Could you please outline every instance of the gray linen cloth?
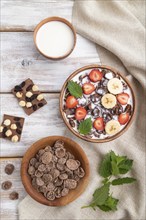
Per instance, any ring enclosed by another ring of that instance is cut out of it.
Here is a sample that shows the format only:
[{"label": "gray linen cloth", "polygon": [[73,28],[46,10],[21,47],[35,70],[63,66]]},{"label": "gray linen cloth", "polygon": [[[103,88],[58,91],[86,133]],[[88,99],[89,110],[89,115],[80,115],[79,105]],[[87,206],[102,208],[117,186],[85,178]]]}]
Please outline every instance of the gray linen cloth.
[{"label": "gray linen cloth", "polygon": [[[135,119],[129,130],[116,140],[103,144],[92,144],[78,139],[67,130],[65,136],[70,137],[81,145],[89,158],[91,171],[90,182],[85,192],[76,200],[70,204],[64,207],[49,207],[41,205],[28,196],[19,204],[19,220],[48,220],[67,219],[90,220],[94,219],[98,220],[144,220],[145,218],[145,145],[146,141],[145,136],[146,132],[145,103],[145,90],[146,86],[145,73],[145,24],[145,1],[133,1],[129,0],[113,1],[104,0],[100,1],[92,0],[77,0],[74,5],[73,12],[73,23],[78,33],[89,39],[97,44],[97,49],[102,63],[116,68],[123,73],[132,84],[135,90],[137,105],[137,109]],[[105,154],[111,150],[114,150],[117,154],[126,155],[134,160],[133,170],[129,175],[134,176],[137,180],[137,182],[130,185],[118,186],[111,190],[115,191],[112,195],[120,200],[117,211],[115,212],[104,213],[98,209],[94,211],[91,209],[81,209],[81,206],[86,205],[91,201],[93,192],[101,183],[101,178],[97,172],[97,168],[104,154]]]}]

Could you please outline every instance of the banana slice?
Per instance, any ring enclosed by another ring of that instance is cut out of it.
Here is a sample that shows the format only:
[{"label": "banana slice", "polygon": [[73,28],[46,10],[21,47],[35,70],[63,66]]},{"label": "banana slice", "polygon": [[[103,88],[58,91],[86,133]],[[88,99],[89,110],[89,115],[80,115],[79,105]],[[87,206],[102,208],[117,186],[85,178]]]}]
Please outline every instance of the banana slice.
[{"label": "banana slice", "polygon": [[110,109],[114,107],[116,105],[117,101],[115,96],[109,93],[106,94],[102,97],[101,102],[104,107],[108,109]]},{"label": "banana slice", "polygon": [[107,122],[105,126],[105,130],[107,134],[112,135],[113,135],[119,132],[120,131],[120,127],[121,127],[119,122],[115,120],[111,120]]},{"label": "banana slice", "polygon": [[123,86],[121,80],[118,79],[118,78],[114,78],[110,80],[109,81],[107,85],[109,92],[113,94],[118,94],[122,92],[123,90]]}]

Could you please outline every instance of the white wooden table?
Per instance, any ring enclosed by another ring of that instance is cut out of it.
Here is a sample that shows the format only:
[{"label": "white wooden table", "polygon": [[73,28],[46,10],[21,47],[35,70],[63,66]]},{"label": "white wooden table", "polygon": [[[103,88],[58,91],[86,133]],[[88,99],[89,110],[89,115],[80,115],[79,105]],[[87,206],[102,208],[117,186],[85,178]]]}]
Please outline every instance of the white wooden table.
[{"label": "white wooden table", "polygon": [[[77,44],[75,49],[69,57],[60,61],[52,61],[48,60],[38,53],[33,42],[33,31],[38,22],[47,17],[54,16],[58,16],[63,17],[71,21],[72,13],[73,0],[1,0],[1,89],[1,121],[4,114],[8,114],[25,117],[25,124],[21,140],[21,142],[14,144],[9,141],[1,139],[1,147],[0,151],[1,157],[0,161],[1,169],[1,175],[0,182],[8,180],[12,181],[12,188],[7,191],[1,190],[1,206],[0,210],[1,214],[0,219],[5,220],[18,219],[18,212],[17,207],[19,202],[25,197],[26,193],[22,185],[20,177],[20,169],[21,159],[26,151],[33,142],[43,137],[51,135],[63,135],[66,128],[60,116],[59,109],[59,93],[66,78],[74,71],[82,66],[95,63],[99,63],[99,58],[94,44],[77,34]],[[10,91],[18,83],[30,77],[40,88],[45,94],[48,104],[30,116],[27,116],[24,112],[18,105],[17,101]],[[15,170],[13,174],[9,176],[4,173],[4,167],[9,162],[14,164]],[[19,199],[14,201],[9,199],[9,193],[14,190],[19,193]]]}]

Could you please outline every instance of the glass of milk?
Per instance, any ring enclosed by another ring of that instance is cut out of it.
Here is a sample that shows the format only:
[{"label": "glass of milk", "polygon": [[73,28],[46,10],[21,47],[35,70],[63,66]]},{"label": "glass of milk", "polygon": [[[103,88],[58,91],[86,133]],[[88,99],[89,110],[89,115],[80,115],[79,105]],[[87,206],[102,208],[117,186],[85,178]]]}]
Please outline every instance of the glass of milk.
[{"label": "glass of milk", "polygon": [[56,60],[65,58],[66,57],[70,55],[74,48],[76,43],[76,33],[71,23],[65,19],[64,18],[56,17],[49,17],[51,18],[47,18],[39,23],[36,27],[34,31],[34,41],[37,48],[41,54],[50,59]]}]

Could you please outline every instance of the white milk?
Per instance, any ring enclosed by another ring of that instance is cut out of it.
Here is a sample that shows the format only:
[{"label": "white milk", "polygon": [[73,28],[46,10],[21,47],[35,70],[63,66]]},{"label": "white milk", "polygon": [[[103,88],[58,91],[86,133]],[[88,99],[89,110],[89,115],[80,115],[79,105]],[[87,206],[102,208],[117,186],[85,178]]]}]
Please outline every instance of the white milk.
[{"label": "white milk", "polygon": [[73,32],[69,26],[62,22],[58,21],[51,21],[41,26],[37,33],[36,38],[36,43],[40,51],[47,56],[54,57],[58,57],[63,56],[70,52],[74,45],[74,36]]}]

